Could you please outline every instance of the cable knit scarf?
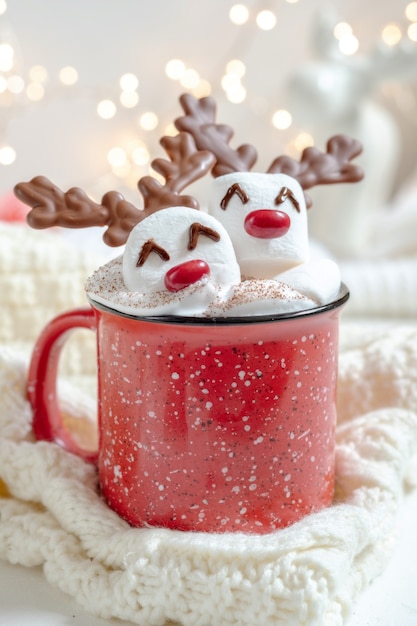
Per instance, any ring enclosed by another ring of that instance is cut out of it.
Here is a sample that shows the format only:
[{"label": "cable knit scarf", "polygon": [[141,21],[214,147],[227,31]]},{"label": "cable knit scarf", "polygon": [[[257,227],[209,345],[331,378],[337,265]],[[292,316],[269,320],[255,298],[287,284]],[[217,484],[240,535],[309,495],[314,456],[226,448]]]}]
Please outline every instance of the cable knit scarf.
[{"label": "cable knit scarf", "polygon": [[[303,626],[337,626],[344,624],[359,593],[382,571],[389,557],[397,509],[407,486],[411,485],[410,463],[417,450],[417,330],[402,327],[365,340],[363,333],[350,331],[343,335],[339,383],[339,424],[337,430],[337,501],[333,506],[286,529],[262,536],[235,534],[214,535],[178,532],[165,529],[133,529],[116,516],[97,495],[95,469],[51,443],[34,442],[31,432],[31,412],[24,395],[25,363],[6,348],[0,350],[0,479],[0,558],[29,567],[42,565],[47,580],[77,600],[87,610],[104,618],[120,618],[142,626],[161,626],[174,623],[186,626]],[[62,390],[62,400],[77,419],[85,410],[85,403],[69,388]]]}]

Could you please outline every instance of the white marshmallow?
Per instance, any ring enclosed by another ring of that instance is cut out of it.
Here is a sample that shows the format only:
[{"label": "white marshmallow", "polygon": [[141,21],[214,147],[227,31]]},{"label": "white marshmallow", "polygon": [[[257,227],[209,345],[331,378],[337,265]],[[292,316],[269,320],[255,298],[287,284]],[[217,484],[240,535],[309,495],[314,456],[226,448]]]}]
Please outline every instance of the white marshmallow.
[{"label": "white marshmallow", "polygon": [[[146,294],[166,290],[164,281],[166,273],[172,268],[189,260],[201,260],[207,262],[210,268],[209,283],[223,285],[240,282],[240,272],[230,238],[223,226],[213,217],[194,209],[180,206],[164,209],[151,214],[136,226],[129,235],[123,257],[123,276],[126,287],[130,290]],[[191,225],[196,222],[215,231],[220,237],[220,241],[214,241],[205,235],[199,235],[195,250],[188,250],[188,245]],[[144,244],[151,239],[168,253],[170,259],[166,262],[157,253],[151,253],[141,268],[136,266],[140,252]]]},{"label": "white marshmallow", "polygon": [[[209,204],[209,213],[222,223],[231,237],[243,276],[258,278],[273,278],[278,274],[296,265],[306,262],[308,258],[308,236],[306,204],[303,191],[297,180],[285,174],[271,174],[247,172],[236,172],[216,178],[213,183]],[[245,216],[258,209],[269,209],[282,211],[288,215],[291,221],[290,228],[285,235],[271,239],[261,239],[247,233],[244,226]],[[222,209],[220,203],[235,182],[244,191],[249,202],[243,203],[236,192],[229,201],[226,209]],[[283,204],[274,204],[279,192],[286,187],[293,193],[298,205],[299,211],[289,197]]]},{"label": "white marshmallow", "polygon": [[278,275],[275,279],[283,282],[301,294],[313,300],[320,305],[329,302],[335,298],[339,291],[341,280],[339,267],[335,262],[329,259],[317,259],[306,263],[302,264]]}]

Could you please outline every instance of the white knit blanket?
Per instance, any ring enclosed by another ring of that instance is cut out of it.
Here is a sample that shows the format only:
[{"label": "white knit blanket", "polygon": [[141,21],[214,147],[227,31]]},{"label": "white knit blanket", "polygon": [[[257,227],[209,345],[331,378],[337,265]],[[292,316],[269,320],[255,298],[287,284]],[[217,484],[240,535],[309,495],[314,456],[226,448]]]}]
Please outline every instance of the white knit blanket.
[{"label": "white knit blanket", "polygon": [[[32,441],[31,411],[24,397],[25,363],[6,348],[0,349],[0,476],[11,495],[0,498],[0,558],[29,567],[41,564],[47,580],[77,600],[88,611],[104,618],[120,618],[144,626],[179,623],[185,626],[338,626],[345,623],[357,596],[384,568],[391,552],[397,512],[407,486],[411,487],[411,462],[417,450],[417,330],[403,327],[366,340],[363,333],[350,331],[343,335],[339,387],[339,416],[337,458],[338,503],[288,528],[265,536],[234,534],[213,535],[156,529],[133,529],[115,515],[96,494],[96,476],[94,468],[50,443]],[[73,388],[62,393],[76,414],[80,404]]]}]

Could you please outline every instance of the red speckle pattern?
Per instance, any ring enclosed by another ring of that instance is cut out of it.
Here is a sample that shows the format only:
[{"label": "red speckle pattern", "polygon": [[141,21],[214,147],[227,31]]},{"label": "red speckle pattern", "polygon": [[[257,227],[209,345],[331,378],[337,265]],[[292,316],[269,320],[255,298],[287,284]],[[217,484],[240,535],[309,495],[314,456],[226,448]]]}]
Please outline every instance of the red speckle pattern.
[{"label": "red speckle pattern", "polygon": [[100,448],[99,471],[103,494],[113,509],[133,525],[154,525],[178,529],[215,532],[234,531],[265,533],[287,525],[331,503],[334,486],[334,432],[336,419],[335,394],[337,371],[337,344],[338,310],[290,320],[242,325],[215,325],[203,326],[146,322],[98,311]]}]

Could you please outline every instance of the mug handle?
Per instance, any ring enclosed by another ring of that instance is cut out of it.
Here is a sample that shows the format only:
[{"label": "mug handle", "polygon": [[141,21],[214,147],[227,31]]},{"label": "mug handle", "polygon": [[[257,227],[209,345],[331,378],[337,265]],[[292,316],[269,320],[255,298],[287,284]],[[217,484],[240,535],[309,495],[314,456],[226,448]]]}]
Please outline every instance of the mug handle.
[{"label": "mug handle", "polygon": [[52,319],[42,331],[35,344],[32,354],[28,372],[27,387],[27,397],[32,408],[33,416],[33,432],[37,440],[53,441],[68,451],[77,455],[90,462],[97,462],[98,452],[84,449],[77,443],[66,428],[59,405],[57,389],[57,379],[59,359],[63,347],[71,332],[79,328],[86,328],[95,331],[97,327],[94,309],[85,307],[66,312]]}]

